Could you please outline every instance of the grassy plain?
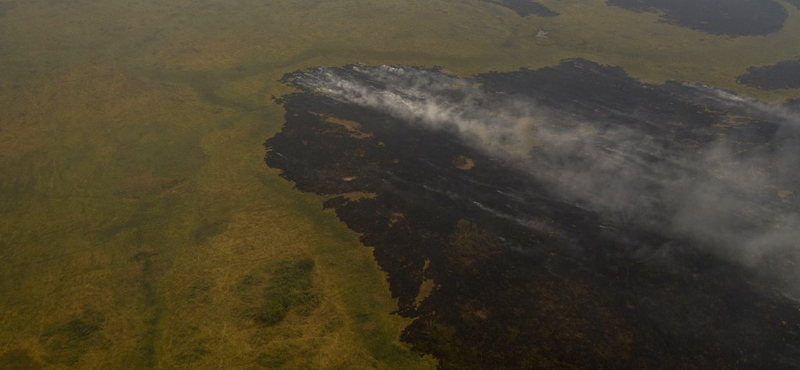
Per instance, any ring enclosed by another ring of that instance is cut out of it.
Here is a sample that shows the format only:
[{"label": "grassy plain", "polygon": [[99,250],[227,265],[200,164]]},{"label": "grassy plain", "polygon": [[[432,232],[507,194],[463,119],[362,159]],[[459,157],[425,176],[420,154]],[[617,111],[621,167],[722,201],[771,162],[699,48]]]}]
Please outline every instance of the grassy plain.
[{"label": "grassy plain", "polygon": [[[280,130],[283,112],[270,98],[290,91],[276,81],[285,73],[305,67],[348,63],[438,65],[457,75],[551,65],[565,58],[581,57],[621,67],[634,76],[650,83],[672,79],[709,84],[770,101],[800,97],[800,90],[765,92],[736,85],[734,79],[750,65],[763,65],[800,56],[790,45],[800,45],[800,11],[787,4],[791,16],[782,31],[765,37],[721,38],[656,22],[657,15],[633,13],[604,5],[601,0],[542,0],[563,15],[554,18],[520,17],[506,8],[471,0],[396,1],[240,0],[103,0],[0,0],[0,337],[0,369],[16,364],[25,368],[138,369],[234,369],[287,368],[295,369],[432,368],[434,360],[417,356],[396,338],[408,321],[390,314],[396,306],[384,277],[366,247],[329,212],[322,211],[319,198],[298,192],[263,163],[263,141]],[[320,299],[311,309],[291,309],[276,325],[265,325],[252,317],[280,264],[310,258],[315,261],[309,290]],[[533,38],[539,28],[551,31],[550,39]],[[253,288],[241,288],[254,278]]]}]

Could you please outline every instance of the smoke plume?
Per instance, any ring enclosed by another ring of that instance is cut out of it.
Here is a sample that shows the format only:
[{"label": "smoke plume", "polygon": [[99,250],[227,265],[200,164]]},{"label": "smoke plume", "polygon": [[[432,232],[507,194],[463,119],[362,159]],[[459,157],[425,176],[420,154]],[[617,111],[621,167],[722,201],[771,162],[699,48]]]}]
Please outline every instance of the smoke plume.
[{"label": "smoke plume", "polygon": [[437,71],[405,67],[355,65],[337,69],[321,68],[294,75],[293,84],[348,104],[355,104],[388,114],[413,125],[451,132],[469,145],[522,170],[569,202],[579,203],[598,213],[611,225],[637,225],[677,239],[686,240],[719,256],[761,271],[800,291],[800,229],[800,215],[796,191],[800,178],[800,114],[783,106],[770,105],[707,87],[685,84],[675,87],[664,98],[706,109],[714,119],[714,125],[695,125],[680,115],[661,115],[645,106],[627,112],[577,99],[571,104],[604,110],[606,114],[594,116],[572,112],[563,107],[546,104],[527,94],[489,90],[474,80],[457,78]]}]

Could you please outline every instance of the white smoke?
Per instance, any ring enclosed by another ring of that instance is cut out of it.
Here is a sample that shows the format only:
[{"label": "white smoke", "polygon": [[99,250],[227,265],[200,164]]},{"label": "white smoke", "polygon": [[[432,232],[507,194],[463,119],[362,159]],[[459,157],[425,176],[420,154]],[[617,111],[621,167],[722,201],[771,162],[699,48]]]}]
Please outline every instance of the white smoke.
[{"label": "white smoke", "polygon": [[416,68],[351,66],[343,69],[317,69],[294,77],[297,85],[340,101],[370,108],[430,129],[452,131],[470,145],[494,157],[505,158],[570,201],[581,201],[616,225],[636,224],[678,238],[687,239],[723,257],[751,267],[770,271],[800,292],[800,258],[800,219],[797,196],[784,189],[800,182],[800,116],[781,106],[771,105],[700,85],[684,85],[698,97],[719,107],[749,112],[779,123],[779,131],[765,143],[743,146],[724,140],[715,140],[705,145],[688,148],[649,133],[647,127],[654,125],[678,125],[678,122],[649,122],[646,117],[629,117],[641,120],[641,125],[619,125],[587,119],[576,119],[569,113],[541,106],[528,98],[503,96],[502,92],[487,91],[471,81]]},{"label": "white smoke", "polygon": [[528,113],[529,107],[520,104],[508,103],[496,110],[486,107],[486,96],[479,87],[459,78],[411,68],[383,66],[379,68],[354,66],[348,72],[360,74],[368,78],[349,79],[341,75],[341,71],[329,69],[319,69],[311,73],[299,76],[296,83],[337,100],[367,107],[389,114],[404,121],[423,125],[431,129],[453,131],[473,145],[489,152],[493,155],[514,156],[524,156],[532,145],[533,116]]}]

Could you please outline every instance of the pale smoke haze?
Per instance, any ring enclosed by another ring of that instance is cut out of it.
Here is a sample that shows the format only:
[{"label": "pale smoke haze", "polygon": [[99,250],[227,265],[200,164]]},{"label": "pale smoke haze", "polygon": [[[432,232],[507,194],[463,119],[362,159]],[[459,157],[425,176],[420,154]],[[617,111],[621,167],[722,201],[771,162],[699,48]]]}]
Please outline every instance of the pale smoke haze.
[{"label": "pale smoke haze", "polygon": [[[800,166],[800,115],[782,106],[770,105],[702,86],[684,85],[699,100],[717,110],[745,112],[779,127],[765,142],[742,146],[722,135],[701,145],[677,143],[653,133],[652,127],[685,129],[686,122],[659,121],[652,115],[623,114],[636,124],[619,124],[613,119],[576,118],[573,114],[539,104],[529,97],[508,95],[501,91],[486,91],[473,81],[445,75],[437,71],[403,67],[372,67],[358,65],[340,69],[317,69],[295,76],[295,84],[343,102],[367,107],[422,127],[453,132],[469,145],[522,170],[570,202],[577,202],[599,213],[612,226],[634,225],[659,232],[677,240],[685,240],[725,258],[759,270],[774,278],[795,297],[800,293],[800,251],[800,215],[796,195],[786,189],[797,185]],[[670,246],[642,246],[642,248],[666,248]]]}]

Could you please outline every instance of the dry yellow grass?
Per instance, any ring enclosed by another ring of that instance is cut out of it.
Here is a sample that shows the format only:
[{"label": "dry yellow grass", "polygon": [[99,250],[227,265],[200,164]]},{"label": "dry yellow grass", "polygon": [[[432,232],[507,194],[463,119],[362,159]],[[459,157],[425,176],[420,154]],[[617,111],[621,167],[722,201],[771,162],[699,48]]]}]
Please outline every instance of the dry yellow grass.
[{"label": "dry yellow grass", "polygon": [[[0,85],[0,311],[0,354],[22,348],[40,363],[52,354],[41,334],[94,313],[102,313],[102,330],[77,341],[78,369],[140,368],[263,368],[278,364],[290,368],[432,368],[433,360],[419,358],[396,339],[408,321],[389,314],[396,307],[384,277],[367,248],[330,213],[321,211],[320,198],[296,191],[263,163],[262,142],[280,129],[283,111],[269,99],[292,91],[276,81],[286,72],[305,67],[357,62],[443,66],[448,72],[461,74],[551,65],[565,58],[581,57],[624,68],[635,77],[651,82],[673,79],[710,84],[771,101],[800,96],[797,90],[766,92],[735,85],[735,78],[751,65],[762,65],[797,56],[787,45],[800,45],[800,11],[791,7],[785,30],[765,37],[725,38],[656,23],[656,16],[607,7],[602,0],[547,0],[542,2],[563,14],[554,18],[520,18],[508,10],[477,1],[269,1],[178,0],[161,2],[84,1],[78,2],[30,1],[6,11],[0,27],[0,69],[5,72]],[[315,258],[314,286],[321,294],[320,306],[306,316],[291,312],[281,324],[262,328],[240,315],[244,303],[234,288],[246,274],[281,259]],[[531,37],[539,27],[552,31],[550,40]],[[49,368],[70,368],[57,362]]]}]

